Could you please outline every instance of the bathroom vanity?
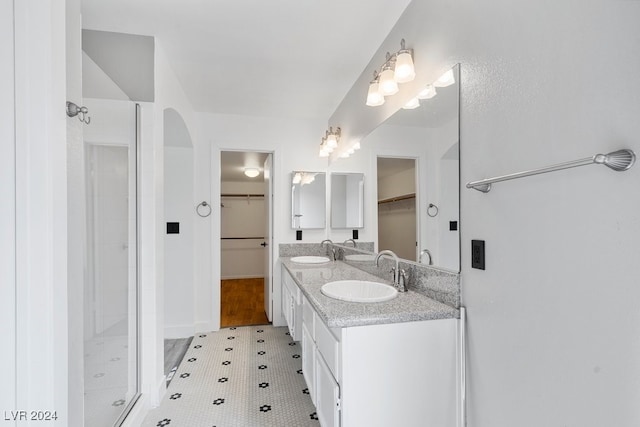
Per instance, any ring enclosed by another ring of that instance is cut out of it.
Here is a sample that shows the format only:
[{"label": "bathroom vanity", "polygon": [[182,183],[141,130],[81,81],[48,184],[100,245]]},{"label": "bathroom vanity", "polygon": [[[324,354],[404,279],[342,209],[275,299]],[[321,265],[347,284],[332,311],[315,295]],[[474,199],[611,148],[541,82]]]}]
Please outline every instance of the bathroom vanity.
[{"label": "bathroom vanity", "polygon": [[458,401],[457,344],[458,310],[413,291],[402,293],[390,301],[371,303],[346,302],[324,296],[320,290],[325,283],[337,280],[352,279],[385,282],[379,278],[340,261],[314,266],[303,266],[293,263],[287,258],[282,258],[283,309],[293,339],[301,341],[303,374],[322,426],[436,426],[457,426]]}]

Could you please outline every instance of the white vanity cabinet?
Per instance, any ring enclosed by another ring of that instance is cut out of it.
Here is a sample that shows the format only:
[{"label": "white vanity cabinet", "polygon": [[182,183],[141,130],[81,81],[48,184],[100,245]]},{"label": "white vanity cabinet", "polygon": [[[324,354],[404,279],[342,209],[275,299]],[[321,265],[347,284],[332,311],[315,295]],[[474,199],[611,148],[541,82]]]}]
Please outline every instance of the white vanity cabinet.
[{"label": "white vanity cabinet", "polygon": [[302,321],[303,373],[311,394],[321,426],[326,427],[424,426],[455,427],[457,422],[457,319],[448,319],[336,328],[329,328],[303,294],[302,299]]},{"label": "white vanity cabinet", "polygon": [[300,341],[302,333],[302,318],[301,301],[302,295],[299,288],[287,270],[283,268],[282,271],[282,283],[281,296],[282,312],[285,318],[291,336],[294,341]]}]

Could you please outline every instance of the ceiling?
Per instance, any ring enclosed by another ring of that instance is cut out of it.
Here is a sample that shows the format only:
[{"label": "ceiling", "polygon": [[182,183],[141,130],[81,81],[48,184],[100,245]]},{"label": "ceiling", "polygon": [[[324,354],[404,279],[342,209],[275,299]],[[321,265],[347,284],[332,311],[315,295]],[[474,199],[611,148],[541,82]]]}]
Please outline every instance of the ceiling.
[{"label": "ceiling", "polygon": [[[221,181],[226,182],[264,182],[263,167],[264,163],[269,153],[231,151],[223,151],[221,154]],[[252,168],[259,168],[260,174],[254,178],[247,177],[244,173],[245,167]]]},{"label": "ceiling", "polygon": [[82,0],[83,27],[87,29],[154,36],[165,52],[174,71],[194,109],[201,112],[299,118],[328,119],[370,60],[411,0],[330,0],[316,1],[280,0]]}]

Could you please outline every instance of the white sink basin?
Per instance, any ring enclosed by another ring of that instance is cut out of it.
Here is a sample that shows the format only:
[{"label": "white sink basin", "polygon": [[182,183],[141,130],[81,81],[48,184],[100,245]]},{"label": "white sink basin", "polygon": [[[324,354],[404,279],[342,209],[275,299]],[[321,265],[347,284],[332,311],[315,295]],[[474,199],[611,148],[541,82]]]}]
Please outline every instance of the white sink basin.
[{"label": "white sink basin", "polygon": [[397,290],[393,287],[384,283],[356,280],[342,280],[327,283],[321,287],[321,292],[325,295],[329,297],[341,300],[353,302],[379,302],[391,300],[397,296]]},{"label": "white sink basin", "polygon": [[329,262],[331,260],[327,257],[321,256],[297,256],[297,257],[290,258],[292,262],[302,264],[321,264]]}]

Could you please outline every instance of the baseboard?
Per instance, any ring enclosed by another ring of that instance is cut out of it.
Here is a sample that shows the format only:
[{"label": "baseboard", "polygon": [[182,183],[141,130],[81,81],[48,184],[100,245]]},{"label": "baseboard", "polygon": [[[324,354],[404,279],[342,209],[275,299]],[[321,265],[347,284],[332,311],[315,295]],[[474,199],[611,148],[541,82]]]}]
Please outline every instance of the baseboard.
[{"label": "baseboard", "polygon": [[196,328],[192,325],[183,325],[179,326],[168,326],[164,328],[164,339],[170,339],[185,338],[193,336],[195,332]]},{"label": "baseboard", "polygon": [[151,408],[149,403],[149,399],[144,395],[141,395],[136,403],[120,426],[123,427],[138,427],[142,425],[144,420],[146,416],[149,412]]},{"label": "baseboard", "polygon": [[242,279],[263,279],[265,275],[231,275],[229,276],[221,276],[221,280],[225,280]]},{"label": "baseboard", "polygon": [[195,332],[197,333],[210,332],[218,331],[220,329],[218,325],[212,321],[205,321],[201,322],[196,322],[195,327]]}]

